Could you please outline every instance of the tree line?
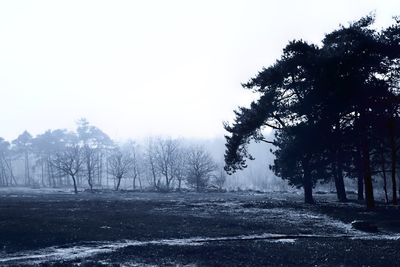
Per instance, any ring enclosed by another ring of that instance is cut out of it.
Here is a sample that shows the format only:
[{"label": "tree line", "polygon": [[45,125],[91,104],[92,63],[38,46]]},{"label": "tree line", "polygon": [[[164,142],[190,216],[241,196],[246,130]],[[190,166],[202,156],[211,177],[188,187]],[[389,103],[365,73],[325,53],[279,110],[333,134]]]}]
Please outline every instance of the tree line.
[{"label": "tree line", "polygon": [[148,138],[145,143],[139,144],[133,141],[118,143],[114,141],[100,129],[92,125],[85,119],[82,119],[77,122],[77,127],[75,131],[68,131],[63,129],[51,130],[33,137],[29,132],[25,131],[14,140],[9,142],[0,137],[0,186],[19,186],[42,187],[73,187],[76,194],[81,187],[92,191],[99,188],[112,188],[119,190],[123,182],[131,189],[162,191],[189,189],[200,191],[208,189],[221,190],[225,184],[226,176],[221,167],[204,147],[197,145],[186,145],[182,139],[162,138]]},{"label": "tree line", "polygon": [[[381,30],[374,29],[374,15],[369,15],[346,26],[341,26],[324,37],[321,45],[312,44],[301,40],[290,41],[284,49],[280,59],[270,66],[261,70],[258,74],[242,86],[260,95],[259,99],[251,103],[250,107],[240,107],[235,112],[235,121],[231,124],[225,123],[226,134],[225,169],[230,173],[245,168],[247,159],[253,159],[247,148],[250,141],[271,143],[275,148],[270,150],[276,158],[270,167],[276,175],[288,181],[290,185],[304,188],[305,203],[314,203],[312,190],[316,184],[334,180],[338,201],[347,201],[344,178],[357,179],[359,200],[365,199],[368,208],[373,208],[375,204],[373,180],[383,179],[383,188],[387,202],[397,205],[400,180],[399,170],[400,124],[400,18],[395,18],[393,25]],[[264,137],[263,130],[267,127],[273,129],[274,139],[268,140]]]}]

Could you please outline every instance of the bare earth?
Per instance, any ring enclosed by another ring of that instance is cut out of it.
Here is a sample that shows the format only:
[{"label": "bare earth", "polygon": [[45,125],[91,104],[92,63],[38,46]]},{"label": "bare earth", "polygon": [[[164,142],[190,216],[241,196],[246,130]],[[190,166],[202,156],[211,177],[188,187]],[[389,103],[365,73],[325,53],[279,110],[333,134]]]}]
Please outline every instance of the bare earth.
[{"label": "bare earth", "polygon": [[[400,210],[396,207],[387,207],[380,205],[374,212],[365,210],[363,204],[352,201],[345,203],[337,203],[333,194],[316,195],[317,205],[313,206],[303,204],[301,195],[294,193],[260,193],[252,192],[230,193],[144,193],[124,192],[82,193],[75,195],[67,191],[23,189],[0,190],[0,266],[177,266],[398,266],[400,259]],[[367,220],[378,226],[378,233],[368,233],[353,229],[350,223],[354,220]]]}]

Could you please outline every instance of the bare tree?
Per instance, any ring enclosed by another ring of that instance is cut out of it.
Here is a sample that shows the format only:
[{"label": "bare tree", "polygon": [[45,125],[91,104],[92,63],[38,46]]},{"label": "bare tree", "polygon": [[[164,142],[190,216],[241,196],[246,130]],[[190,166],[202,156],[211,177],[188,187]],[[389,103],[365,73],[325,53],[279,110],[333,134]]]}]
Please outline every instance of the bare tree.
[{"label": "bare tree", "polygon": [[82,171],[83,163],[83,159],[81,154],[81,148],[76,144],[70,145],[65,147],[65,148],[62,152],[56,153],[55,157],[52,159],[51,164],[58,170],[65,175],[70,176],[73,181],[75,195],[78,193],[76,179],[77,175]]},{"label": "bare tree", "polygon": [[225,184],[227,177],[226,171],[224,170],[223,166],[219,166],[218,169],[217,173],[213,176],[212,183],[221,191],[222,189]]},{"label": "bare tree", "polygon": [[156,145],[153,138],[149,138],[147,141],[144,155],[145,161],[149,175],[146,176],[150,178],[149,180],[149,184],[151,184],[154,190],[159,190],[159,186],[160,180],[159,182],[157,163],[156,164],[157,158],[157,154]]},{"label": "bare tree", "polygon": [[208,185],[209,181],[217,167],[214,161],[209,153],[203,148],[199,146],[195,146],[190,148],[187,154],[187,180],[188,184],[196,189],[197,192],[203,189]]},{"label": "bare tree", "polygon": [[112,153],[108,159],[109,163],[109,165],[108,170],[109,174],[113,176],[117,183],[116,186],[116,190],[119,190],[120,184],[122,179],[124,178],[131,172],[134,162],[130,154],[125,151],[121,151],[121,149],[117,147]]},{"label": "bare tree", "polygon": [[178,191],[181,191],[182,186],[182,182],[185,180],[187,172],[187,153],[186,149],[179,149],[177,152],[175,159],[175,163],[173,167],[174,167],[173,171],[178,183]]},{"label": "bare tree", "polygon": [[142,189],[142,184],[141,177],[144,170],[143,165],[143,160],[142,156],[140,152],[140,147],[133,141],[129,141],[129,142],[125,144],[124,149],[125,147],[125,152],[128,153],[132,161],[132,166],[131,166],[129,175],[132,176],[133,184],[133,190],[137,189],[136,188],[136,180],[137,182],[138,180],[140,189]]},{"label": "bare tree", "polygon": [[180,144],[179,140],[173,139],[167,138],[169,139],[158,139],[156,149],[157,153],[156,154],[156,160],[157,166],[160,172],[164,179],[165,185],[165,190],[170,191],[172,183],[176,177],[177,169],[180,164],[179,163]]},{"label": "bare tree", "polygon": [[93,147],[91,147],[87,144],[85,144],[82,149],[82,154],[84,162],[85,169],[88,183],[89,186],[91,191],[93,191],[93,186],[95,174],[95,172],[98,168],[100,161],[98,155],[98,149]]}]

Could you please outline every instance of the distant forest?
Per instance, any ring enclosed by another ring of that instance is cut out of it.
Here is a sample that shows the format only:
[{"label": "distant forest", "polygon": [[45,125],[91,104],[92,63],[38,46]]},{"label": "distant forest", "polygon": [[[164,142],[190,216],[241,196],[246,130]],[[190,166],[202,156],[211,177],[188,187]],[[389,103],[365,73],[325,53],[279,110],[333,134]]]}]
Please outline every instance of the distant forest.
[{"label": "distant forest", "polygon": [[63,129],[49,130],[34,137],[26,131],[19,135],[15,140],[8,142],[0,137],[0,186],[14,186],[21,185],[33,187],[73,187],[76,194],[79,188],[86,188],[92,191],[97,188],[112,188],[119,191],[122,181],[126,187],[136,190],[148,189],[158,191],[166,191],[188,189],[199,191],[208,190],[222,190],[227,177],[222,165],[218,163],[202,145],[187,145],[181,139],[163,138],[148,138],[144,144],[140,145],[132,141],[118,143],[114,141],[100,129],[92,125],[85,119],[78,120],[76,131],[68,131]]}]

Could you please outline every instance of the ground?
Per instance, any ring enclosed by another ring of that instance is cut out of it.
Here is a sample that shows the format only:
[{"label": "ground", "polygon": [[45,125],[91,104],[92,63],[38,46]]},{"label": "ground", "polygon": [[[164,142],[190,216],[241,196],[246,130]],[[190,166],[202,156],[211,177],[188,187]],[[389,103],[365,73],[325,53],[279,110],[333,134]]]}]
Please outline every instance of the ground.
[{"label": "ground", "polygon": [[[316,194],[317,205],[303,205],[301,194],[283,192],[263,193],[251,192],[229,193],[181,193],[99,192],[95,193],[83,192],[76,195],[64,190],[37,190],[15,189],[0,191],[0,266],[152,266],[397,266],[400,259],[400,210],[396,207],[386,207],[380,204],[375,211],[367,211],[362,203],[351,201],[347,203],[337,203],[333,194]],[[366,220],[377,226],[379,231],[375,233],[363,232],[352,228],[351,222],[355,220]]]}]

